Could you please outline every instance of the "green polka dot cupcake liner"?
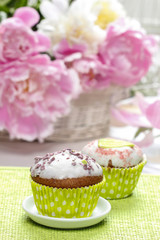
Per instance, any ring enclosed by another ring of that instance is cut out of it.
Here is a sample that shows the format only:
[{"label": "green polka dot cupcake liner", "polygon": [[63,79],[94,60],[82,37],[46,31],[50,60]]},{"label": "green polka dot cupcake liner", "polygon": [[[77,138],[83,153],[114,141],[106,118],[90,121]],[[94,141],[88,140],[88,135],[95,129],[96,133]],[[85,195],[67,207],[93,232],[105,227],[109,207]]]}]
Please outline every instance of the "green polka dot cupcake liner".
[{"label": "green polka dot cupcake liner", "polygon": [[141,163],[134,167],[130,168],[126,168],[122,169],[118,168],[108,168],[102,167],[103,171],[103,175],[105,176],[105,180],[106,180],[100,194],[100,196],[106,199],[119,199],[127,197],[132,193],[135,188],[137,184],[143,168],[147,161],[145,156],[143,160]]},{"label": "green polka dot cupcake liner", "polygon": [[38,211],[40,215],[43,215],[51,217],[62,218],[80,218],[87,217],[91,216],[92,213],[97,204],[99,197],[101,191],[105,181],[105,179],[101,182],[97,184],[87,187],[68,189],[54,188],[42,185],[35,182],[31,179],[31,185],[35,204]]}]

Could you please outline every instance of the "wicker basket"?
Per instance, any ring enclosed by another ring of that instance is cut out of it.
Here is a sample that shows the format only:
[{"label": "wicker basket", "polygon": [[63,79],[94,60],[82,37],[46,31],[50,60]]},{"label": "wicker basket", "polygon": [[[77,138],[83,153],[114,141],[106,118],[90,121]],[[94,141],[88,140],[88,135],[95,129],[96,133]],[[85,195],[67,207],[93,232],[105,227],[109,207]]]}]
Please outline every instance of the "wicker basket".
[{"label": "wicker basket", "polygon": [[[46,139],[46,141],[68,141],[66,142],[73,141],[85,140],[89,139],[94,138],[104,137],[108,135],[109,125],[110,125],[109,116],[110,104],[116,102],[120,100],[128,97],[129,89],[124,88],[116,86],[112,86],[104,90],[99,90],[93,91],[89,93],[84,93],[80,95],[78,99],[72,101],[71,107],[71,112],[65,117],[60,118],[55,124],[54,130],[54,134],[53,134]],[[8,133],[5,131],[0,132],[0,140],[9,141]]]},{"label": "wicker basket", "polygon": [[117,86],[113,86],[103,90],[99,90],[93,91],[89,93],[84,93],[77,99],[72,102],[72,107],[71,111],[69,115],[58,120],[55,126],[55,130],[53,135],[49,136],[46,140],[51,141],[75,141],[94,138],[104,137],[108,135],[108,133],[110,122],[109,116],[110,104],[118,101],[129,96],[129,89],[123,88]]}]

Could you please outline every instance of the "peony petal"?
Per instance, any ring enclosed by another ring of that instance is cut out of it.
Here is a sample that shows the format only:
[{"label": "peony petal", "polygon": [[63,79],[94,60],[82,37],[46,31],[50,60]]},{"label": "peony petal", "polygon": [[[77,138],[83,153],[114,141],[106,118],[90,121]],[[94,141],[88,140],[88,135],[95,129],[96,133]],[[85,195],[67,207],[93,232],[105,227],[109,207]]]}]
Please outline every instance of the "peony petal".
[{"label": "peony petal", "polygon": [[160,107],[160,100],[159,96],[155,97],[152,98],[152,101],[150,101],[149,97],[148,99],[144,97],[141,93],[137,93],[136,95],[136,99],[140,109],[144,115],[146,117],[153,127],[158,128],[160,128],[160,115],[158,114]]},{"label": "peony petal", "polygon": [[160,100],[158,101],[157,101],[152,104],[148,107],[146,111],[146,115],[147,119],[151,122],[152,126],[156,128],[160,128],[160,116],[159,112],[160,108]]},{"label": "peony petal", "polygon": [[80,79],[77,73],[74,69],[69,69],[68,71],[70,78],[72,82],[73,92],[73,98],[77,98],[82,92],[82,88],[80,83]]},{"label": "peony petal", "polygon": [[[74,54],[83,54],[85,52],[86,48],[86,46],[81,44],[76,44],[72,46],[70,46],[66,39],[65,39],[60,42],[60,43],[55,46],[53,50],[53,54],[56,58],[61,59],[67,58],[67,62],[69,58],[72,59],[72,54],[74,57]],[[77,55],[80,56],[82,55]]]},{"label": "peony petal", "polygon": [[149,123],[145,117],[146,116],[144,116],[140,114],[131,113],[121,109],[113,108],[112,107],[111,112],[112,116],[114,117],[121,122],[122,122],[128,125],[139,127],[151,127],[150,123]]},{"label": "peony petal", "polygon": [[30,142],[35,140],[37,139],[41,142],[43,142],[45,138],[53,133],[53,125],[52,123],[48,124],[48,120],[46,119],[42,119],[34,115],[31,115],[31,116],[23,118],[24,117],[19,117],[18,120],[18,122],[13,123],[12,127],[10,130],[10,135],[11,139],[17,138],[18,139],[24,139]]},{"label": "peony petal", "polygon": [[48,0],[44,0],[40,5],[40,10],[42,14],[46,19],[50,19],[56,21],[58,21],[59,18],[63,13],[61,9],[59,9],[59,7],[54,4],[53,4],[49,1]]},{"label": "peony petal", "polygon": [[54,6],[55,4],[58,8],[59,10],[60,8],[61,12],[65,12],[64,13],[68,10],[69,4],[70,1],[68,0],[53,0]]},{"label": "peony petal", "polygon": [[19,8],[15,11],[14,16],[15,17],[21,19],[27,26],[31,27],[35,25],[37,22],[38,24],[38,22],[40,18],[38,12],[34,9],[30,7],[23,7]]},{"label": "peony petal", "polygon": [[0,130],[5,130],[6,126],[9,125],[9,121],[10,119],[8,115],[7,108],[5,106],[1,106],[0,109]]},{"label": "peony petal", "polygon": [[28,66],[27,64],[19,61],[14,61],[16,62],[12,63],[8,69],[2,73],[2,74],[6,75],[4,76],[7,80],[7,78],[14,82],[24,81],[25,80],[29,77],[29,73]]},{"label": "peony petal", "polygon": [[35,67],[37,64],[37,68],[40,64],[40,66],[43,65],[44,65],[44,66],[49,64],[50,63],[50,59],[48,55],[46,54],[42,54],[40,55],[41,54],[33,56],[29,58],[27,59],[29,60],[27,60],[30,65],[34,64]]},{"label": "peony petal", "polygon": [[137,92],[135,98],[138,106],[143,114],[145,115],[147,109],[149,105],[149,104],[146,100],[144,96],[139,92]]},{"label": "peony petal", "polygon": [[38,39],[38,43],[36,47],[37,47],[38,52],[43,52],[47,51],[50,47],[51,43],[49,38],[43,34],[39,32],[35,32],[35,36],[36,35]]}]

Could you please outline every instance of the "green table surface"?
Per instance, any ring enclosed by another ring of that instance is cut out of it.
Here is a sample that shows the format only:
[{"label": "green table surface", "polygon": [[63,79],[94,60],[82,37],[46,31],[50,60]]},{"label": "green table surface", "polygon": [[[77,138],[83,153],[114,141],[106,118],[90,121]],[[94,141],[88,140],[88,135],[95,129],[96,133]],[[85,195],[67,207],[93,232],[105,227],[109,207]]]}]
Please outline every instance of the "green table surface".
[{"label": "green table surface", "polygon": [[29,179],[29,168],[5,167],[0,167],[0,184],[1,182],[0,191],[0,240],[8,240],[12,239],[17,240],[33,240],[31,239],[40,240],[50,239],[61,240],[102,240],[100,239],[107,240],[135,239],[142,240],[140,239],[149,240],[153,239],[156,240],[160,240],[160,176],[143,174],[141,176],[137,186],[133,194],[129,198],[118,200],[110,200],[112,208],[110,212],[103,221],[91,227],[71,230],[49,228],[38,224],[34,222],[27,216],[22,208],[22,201],[28,196],[32,195]]}]

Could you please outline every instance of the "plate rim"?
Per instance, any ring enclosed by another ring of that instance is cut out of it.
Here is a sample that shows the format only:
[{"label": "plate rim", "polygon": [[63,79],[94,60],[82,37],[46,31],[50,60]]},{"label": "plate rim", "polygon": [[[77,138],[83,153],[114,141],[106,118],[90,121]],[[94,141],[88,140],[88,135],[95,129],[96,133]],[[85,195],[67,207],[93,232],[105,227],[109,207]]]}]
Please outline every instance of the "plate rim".
[{"label": "plate rim", "polygon": [[22,205],[22,207],[28,216],[30,217],[30,215],[34,217],[39,217],[37,218],[49,220],[53,222],[59,222],[68,223],[66,222],[70,223],[75,222],[73,223],[83,222],[96,219],[98,218],[102,218],[104,215],[104,219],[105,217],[111,210],[111,205],[108,200],[105,199],[101,197],[99,197],[98,201],[105,202],[105,203],[107,207],[106,206],[106,211],[103,212],[97,216],[93,216],[91,215],[90,217],[80,218],[55,218],[55,217],[53,218],[48,216],[44,216],[39,214],[36,214],[31,211],[29,210],[31,209],[26,208],[26,202],[30,200],[34,201],[33,202],[33,204],[36,208],[36,204],[35,206],[33,195],[31,195],[27,197],[23,200]]}]

